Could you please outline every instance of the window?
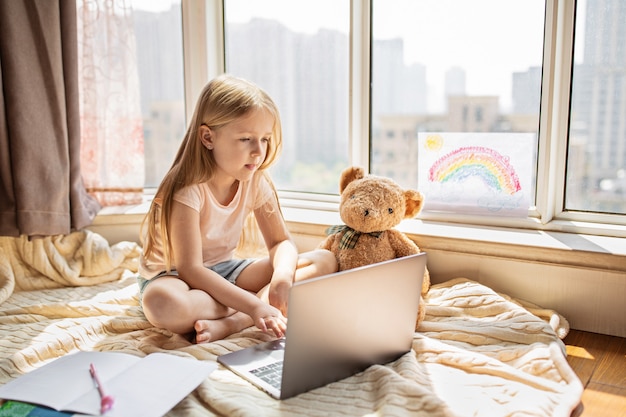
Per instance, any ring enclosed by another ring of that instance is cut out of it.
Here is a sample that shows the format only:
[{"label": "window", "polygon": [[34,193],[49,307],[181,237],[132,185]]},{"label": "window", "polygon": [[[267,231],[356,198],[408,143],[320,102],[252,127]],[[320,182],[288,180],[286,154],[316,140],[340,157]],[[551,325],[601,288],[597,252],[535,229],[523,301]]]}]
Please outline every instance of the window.
[{"label": "window", "polygon": [[588,0],[577,2],[576,10],[574,58],[572,81],[572,95],[569,125],[565,210],[574,211],[626,214],[626,46],[626,29],[623,23],[626,19],[626,3],[617,0],[611,1]]},{"label": "window", "polygon": [[[411,124],[413,135],[409,140],[386,141],[374,134],[370,140],[374,152],[383,147],[395,153],[383,160],[371,159],[371,171],[378,174],[391,173],[394,179],[406,177],[405,187],[417,188],[427,196],[424,211],[487,214],[491,217],[515,215],[524,218],[535,204],[536,155],[538,144],[545,5],[543,0],[517,0],[504,2],[496,0],[373,0],[372,5],[372,111],[371,123],[373,132]],[[516,180],[516,188],[507,187],[505,181]]]},{"label": "window", "polygon": [[145,183],[146,188],[157,187],[170,166],[186,131],[184,91],[183,56],[181,5],[180,0],[131,0],[137,49],[137,62],[140,86],[140,99],[144,133]]},{"label": "window", "polygon": [[[482,158],[497,158],[511,181],[500,184],[499,194],[485,189],[488,172],[476,162],[473,176],[457,177],[453,193],[440,193],[438,204],[422,212],[423,219],[626,236],[626,98],[624,93],[626,6],[621,0],[508,0],[342,0],[338,1],[214,0],[194,1],[182,0],[182,28],[185,47],[185,98],[188,108],[208,79],[224,71],[252,79],[272,94],[282,112],[285,146],[281,161],[271,172],[282,195],[312,201],[336,201],[338,173],[349,164],[360,165],[379,175],[391,176],[407,187],[423,189],[431,167],[453,150],[465,149]],[[468,203],[456,198],[457,187],[485,191],[485,196]],[[176,149],[185,130],[182,126],[174,136]],[[147,141],[160,130],[156,128],[145,135]],[[163,150],[160,155],[172,157],[174,150]],[[160,114],[165,110],[157,106],[150,111]],[[519,185],[524,192],[522,197],[514,192]],[[494,200],[501,206],[494,211]]]}]

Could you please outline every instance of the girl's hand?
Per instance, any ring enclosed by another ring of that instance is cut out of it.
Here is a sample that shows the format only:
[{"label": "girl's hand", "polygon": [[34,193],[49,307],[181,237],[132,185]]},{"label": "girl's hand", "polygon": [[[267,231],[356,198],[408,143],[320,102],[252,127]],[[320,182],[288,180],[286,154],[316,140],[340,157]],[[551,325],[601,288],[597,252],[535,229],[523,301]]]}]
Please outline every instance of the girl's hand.
[{"label": "girl's hand", "polygon": [[273,306],[280,310],[286,318],[287,314],[289,291],[292,285],[290,281],[278,280],[276,281],[272,280],[269,290],[268,297],[269,303]]},{"label": "girl's hand", "polygon": [[260,305],[252,312],[251,316],[256,326],[263,331],[266,332],[272,331],[276,337],[280,338],[284,336],[286,330],[287,320],[280,311],[276,308],[261,301],[260,300]]}]

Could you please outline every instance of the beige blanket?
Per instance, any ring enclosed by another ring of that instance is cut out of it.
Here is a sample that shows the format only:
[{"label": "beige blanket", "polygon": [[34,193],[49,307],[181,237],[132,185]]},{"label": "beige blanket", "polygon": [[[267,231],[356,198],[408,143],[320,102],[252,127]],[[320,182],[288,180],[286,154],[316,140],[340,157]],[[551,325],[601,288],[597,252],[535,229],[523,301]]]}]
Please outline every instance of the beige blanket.
[{"label": "beige blanket", "polygon": [[[527,304],[523,305],[476,282],[460,278],[433,286],[426,298],[428,316],[414,338],[413,350],[394,362],[384,366],[373,366],[357,375],[284,401],[274,400],[221,366],[204,382],[171,411],[167,416],[284,416],[288,415],[351,416],[568,416],[581,400],[582,386],[565,359],[563,344],[557,334],[563,337],[568,331],[567,321],[555,312]],[[79,232],[62,238],[48,238],[38,241],[4,238],[0,243],[0,385],[67,353],[79,350],[121,351],[142,356],[159,350],[213,362],[221,354],[254,344],[270,337],[252,327],[224,340],[197,346],[185,338],[151,326],[139,311],[135,275],[139,247],[125,242],[111,247],[100,236],[87,232]]]}]

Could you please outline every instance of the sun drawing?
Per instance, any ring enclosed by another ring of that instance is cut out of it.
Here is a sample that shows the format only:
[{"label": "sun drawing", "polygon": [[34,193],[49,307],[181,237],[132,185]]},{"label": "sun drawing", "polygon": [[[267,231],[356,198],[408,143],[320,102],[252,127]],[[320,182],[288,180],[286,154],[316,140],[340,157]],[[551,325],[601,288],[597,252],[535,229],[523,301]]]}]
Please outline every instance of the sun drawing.
[{"label": "sun drawing", "polygon": [[432,135],[428,135],[425,142],[425,146],[427,150],[433,151],[437,151],[441,149],[443,145],[443,138],[441,135],[435,134],[430,134]]}]

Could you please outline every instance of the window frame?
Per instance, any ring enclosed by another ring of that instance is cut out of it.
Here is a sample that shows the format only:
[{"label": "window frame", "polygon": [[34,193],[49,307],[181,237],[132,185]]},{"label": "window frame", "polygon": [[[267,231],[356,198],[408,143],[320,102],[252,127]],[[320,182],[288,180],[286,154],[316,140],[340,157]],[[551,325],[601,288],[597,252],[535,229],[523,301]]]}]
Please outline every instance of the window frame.
[{"label": "window frame", "polygon": [[[569,212],[564,210],[568,132],[576,0],[546,0],[540,125],[537,164],[536,206],[530,210],[527,218],[521,219],[430,213],[422,212],[417,221],[426,221],[574,233],[603,236],[626,237],[626,216],[597,213]],[[224,27],[224,0],[182,0],[182,14],[186,116],[189,121],[198,94],[208,80],[224,72],[225,68]],[[363,167],[369,171],[370,133],[370,110],[371,0],[351,0],[350,55],[349,64],[351,93],[349,99],[349,130],[350,164]],[[293,192],[279,192],[282,206],[303,209],[337,211],[339,196]]]}]

